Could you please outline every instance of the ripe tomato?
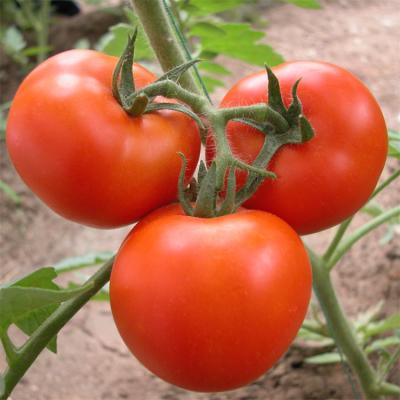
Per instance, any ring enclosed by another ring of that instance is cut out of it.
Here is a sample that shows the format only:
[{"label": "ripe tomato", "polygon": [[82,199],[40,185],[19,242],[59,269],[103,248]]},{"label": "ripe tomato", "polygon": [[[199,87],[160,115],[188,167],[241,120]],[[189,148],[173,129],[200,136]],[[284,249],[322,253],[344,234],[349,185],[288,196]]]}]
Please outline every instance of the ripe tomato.
[{"label": "ripe tomato", "polygon": [[[57,55],[47,60],[28,75],[19,88],[12,104],[7,127],[7,145],[12,160],[18,172],[26,183],[48,206],[61,215],[74,221],[97,227],[115,227],[133,222],[150,211],[176,199],[178,177],[181,166],[181,159],[176,152],[183,152],[188,159],[187,180],[193,174],[199,157],[200,141],[196,124],[187,116],[177,112],[166,110],[154,112],[137,117],[129,117],[112,95],[111,84],[113,71],[118,58],[87,50],[72,50]],[[134,65],[135,85],[140,88],[155,80],[155,76],[140,65]]]},{"label": "ripe tomato", "polygon": [[220,391],[233,389],[249,383],[264,373],[281,357],[293,340],[305,316],[311,293],[311,270],[307,254],[299,237],[291,227],[274,215],[260,211],[241,209],[238,213],[210,219],[190,217],[183,214],[179,205],[171,205],[147,215],[135,226],[119,250],[111,275],[110,298],[114,319],[121,335],[129,349],[149,370],[170,383],[195,391]]},{"label": "ripe tomato", "polygon": [[[305,144],[297,145],[287,145],[279,150],[272,160],[269,169],[276,173],[277,180],[266,180],[259,188],[255,195],[245,203],[245,207],[267,211],[277,215],[286,221],[300,234],[307,234],[322,230],[337,224],[353,214],[367,201],[377,183],[385,162],[387,151],[387,131],[382,113],[375,99],[366,87],[348,71],[331,64],[320,62],[289,62],[272,68],[279,80],[284,101],[287,107],[291,100],[291,88],[297,79],[302,78],[297,91],[303,106],[303,112],[311,123],[315,131],[315,137]],[[264,71],[247,76],[234,85],[221,102],[221,107],[228,107],[253,104],[266,101],[267,75]],[[246,162],[253,162],[261,147],[265,136],[255,129],[237,122],[230,122],[227,129],[228,137],[235,155]],[[209,139],[207,150],[207,160],[214,158],[214,147]],[[239,183],[243,183],[245,176],[242,172],[238,177]]]}]

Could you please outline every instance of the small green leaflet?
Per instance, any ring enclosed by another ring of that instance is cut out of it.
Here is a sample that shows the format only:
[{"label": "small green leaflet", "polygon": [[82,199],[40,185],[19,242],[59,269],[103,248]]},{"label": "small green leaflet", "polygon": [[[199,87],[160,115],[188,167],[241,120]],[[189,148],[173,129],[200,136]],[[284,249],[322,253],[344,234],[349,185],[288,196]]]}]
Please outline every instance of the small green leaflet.
[{"label": "small green leaflet", "polygon": [[[133,34],[135,27],[127,23],[119,23],[119,24],[112,26],[109,30],[99,41],[96,46],[97,50],[113,56],[120,56],[124,51],[127,41],[127,37]],[[154,53],[149,45],[142,29],[138,29],[138,40],[136,41],[135,52],[135,58],[142,60],[150,60],[154,58]]]},{"label": "small green leaflet", "polygon": [[400,159],[400,132],[394,131],[396,130],[389,129],[388,133],[389,137],[389,141],[388,156]]},{"label": "small green leaflet", "polygon": [[4,181],[0,180],[0,191],[1,191],[7,195],[15,204],[15,205],[19,205],[21,203],[21,199],[17,193],[7,184]]},{"label": "small green leaflet", "polygon": [[76,257],[71,257],[63,260],[57,263],[54,267],[57,273],[58,274],[72,271],[77,270],[91,266],[93,266],[105,262],[112,257],[115,253],[108,251],[104,251],[102,252],[97,252],[89,253],[85,255]]},{"label": "small green leaflet", "polygon": [[379,339],[373,342],[368,346],[365,349],[366,354],[369,354],[376,351],[381,351],[387,348],[387,347],[398,346],[400,345],[400,337],[394,336],[390,336],[382,339]]},{"label": "small green leaflet", "polygon": [[2,34],[1,41],[2,43],[5,47],[7,51],[12,53],[20,51],[26,47],[26,42],[20,30],[14,26],[10,26],[10,28],[9,26],[3,35]]},{"label": "small green leaflet", "polygon": [[206,16],[226,11],[232,9],[236,8],[241,5],[255,1],[243,0],[191,0],[185,2],[182,6],[182,10],[187,10],[190,14],[200,16]]},{"label": "small green leaflet", "polygon": [[306,8],[317,9],[321,8],[321,6],[317,0],[282,0],[284,1],[291,4],[295,5],[299,7]]},{"label": "small green leaflet", "polygon": [[338,363],[342,360],[341,359],[339,354],[335,352],[330,352],[332,353],[326,353],[306,358],[305,362],[309,364],[327,364]]},{"label": "small green leaflet", "polygon": [[230,75],[232,71],[230,71],[221,65],[217,63],[210,61],[201,61],[201,62],[198,66],[199,69],[215,74],[222,75]]},{"label": "small green leaflet", "polygon": [[206,87],[209,92],[213,92],[216,88],[220,87],[224,87],[225,85],[222,81],[208,76],[203,75],[202,78],[203,81]]},{"label": "small green leaflet", "polygon": [[365,330],[365,334],[367,337],[371,337],[391,330],[400,330],[400,314],[393,314],[385,319],[378,322],[371,323],[367,326]]},{"label": "small green leaflet", "polygon": [[260,31],[253,30],[249,24],[239,23],[219,23],[215,24],[205,23],[197,23],[191,27],[190,35],[200,38],[200,58],[210,55],[222,54],[252,64],[262,66],[266,63],[271,66],[283,62],[282,56],[277,53],[268,45],[256,43],[266,35]]}]

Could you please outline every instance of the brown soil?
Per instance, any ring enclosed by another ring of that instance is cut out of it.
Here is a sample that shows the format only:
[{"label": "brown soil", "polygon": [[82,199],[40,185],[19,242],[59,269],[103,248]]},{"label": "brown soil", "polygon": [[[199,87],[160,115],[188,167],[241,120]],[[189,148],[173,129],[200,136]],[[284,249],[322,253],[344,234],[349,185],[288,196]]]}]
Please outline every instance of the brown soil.
[{"label": "brown soil", "polygon": [[[313,367],[304,363],[304,357],[312,351],[299,345],[293,346],[278,365],[256,382],[242,389],[221,394],[197,394],[178,389],[157,379],[147,371],[129,354],[118,335],[113,323],[108,303],[90,303],[72,320],[59,336],[59,352],[57,356],[44,351],[15,390],[11,398],[15,400],[87,400],[104,399],[157,400],[166,399],[249,400],[354,399],[359,397],[353,391],[346,372],[342,365]],[[329,0],[324,0],[322,10],[304,10],[288,5],[265,7],[261,11],[268,22],[268,42],[288,59],[320,59],[333,62],[351,70],[371,88],[382,106],[388,125],[399,130],[400,121],[399,106],[400,50],[397,37],[400,37],[400,9],[398,0]],[[22,183],[9,163],[3,142],[1,144],[1,178],[12,186],[22,197],[22,206],[17,208],[1,193],[0,216],[1,220],[0,233],[1,255],[0,279],[4,281],[38,267],[50,264],[68,256],[81,255],[91,251],[116,249],[128,230],[98,231],[65,221],[46,208]],[[335,271],[335,283],[346,310],[351,314],[359,312],[384,299],[386,314],[400,309],[400,236],[382,247],[378,242],[385,229],[379,229],[352,249]],[[54,33],[57,48],[63,49],[76,41],[71,38],[83,24],[78,18],[61,23]],[[2,58],[0,81],[3,97],[11,95],[20,76],[16,70],[13,74]],[[385,206],[400,202],[400,182],[396,182],[379,200]],[[332,230],[305,238],[317,249],[322,249],[332,235]],[[232,81],[255,68],[228,62],[236,74],[227,81]],[[98,23],[95,38],[105,26]],[[0,353],[0,370],[4,365],[4,357]],[[400,384],[400,373],[391,380]],[[386,175],[396,163],[392,163],[385,170]],[[354,225],[359,224],[365,217],[358,217]],[[218,98],[224,93],[220,90],[214,97]]]}]

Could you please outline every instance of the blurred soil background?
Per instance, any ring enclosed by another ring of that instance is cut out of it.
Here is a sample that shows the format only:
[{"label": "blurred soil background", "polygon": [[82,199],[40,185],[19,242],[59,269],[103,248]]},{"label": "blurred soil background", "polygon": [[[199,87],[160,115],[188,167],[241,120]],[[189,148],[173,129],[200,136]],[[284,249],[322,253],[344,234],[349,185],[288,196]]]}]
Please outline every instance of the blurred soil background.
[{"label": "blurred soil background", "polygon": [[[301,400],[356,399],[360,396],[353,388],[349,373],[343,365],[325,366],[312,366],[304,363],[304,357],[313,354],[314,350],[297,342],[271,371],[252,384],[240,390],[218,394],[197,394],[178,389],[156,378],[143,368],[129,353],[120,339],[113,322],[108,303],[92,302],[80,311],[58,336],[58,356],[46,351],[42,353],[11,396],[13,400],[93,400],[101,399],[158,400]],[[255,12],[268,22],[266,41],[288,60],[297,59],[325,60],[338,64],[350,70],[368,85],[382,106],[388,126],[400,130],[400,0],[323,0],[321,10],[302,9],[286,4],[261,4]],[[91,229],[64,220],[45,207],[27,188],[16,174],[8,158],[4,141],[0,142],[1,179],[10,185],[21,196],[22,202],[18,207],[0,192],[0,283],[42,266],[50,265],[66,257],[83,255],[89,252],[117,249],[129,228],[108,231]],[[378,240],[385,234],[385,228],[380,228],[356,245],[335,270],[335,284],[347,312],[354,315],[369,308],[381,300],[385,301],[384,314],[400,310],[400,235],[396,236],[389,244],[381,245]],[[51,30],[51,42],[56,52],[71,48],[81,36],[94,39],[104,34],[109,26],[119,21],[114,15],[96,12],[90,8],[80,15],[59,20]],[[11,98],[22,77],[19,70],[11,67],[4,54],[0,54],[0,79],[2,102]],[[389,206],[400,203],[400,180],[378,198],[380,205]],[[257,68],[226,60],[235,73],[226,79],[228,85]],[[316,248],[322,250],[332,235],[332,230],[306,237],[306,241]],[[385,177],[397,166],[392,162],[385,167]],[[217,101],[223,96],[224,90],[218,89],[213,98]],[[356,217],[354,225],[360,224],[366,217]],[[0,354],[0,369],[4,367],[4,354]],[[391,379],[400,384],[399,373]]]}]

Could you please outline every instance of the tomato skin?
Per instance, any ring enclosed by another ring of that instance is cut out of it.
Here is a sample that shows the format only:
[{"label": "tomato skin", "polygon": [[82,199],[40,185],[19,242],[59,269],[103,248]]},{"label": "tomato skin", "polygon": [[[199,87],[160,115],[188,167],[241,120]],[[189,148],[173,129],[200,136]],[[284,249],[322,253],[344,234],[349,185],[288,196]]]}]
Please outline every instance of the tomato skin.
[{"label": "tomato skin", "polygon": [[[150,211],[176,199],[177,183],[182,161],[177,153],[181,151],[186,155],[188,162],[186,178],[191,178],[197,164],[200,150],[200,141],[196,124],[188,117],[180,113],[167,110],[160,111],[133,118],[128,116],[112,95],[111,87],[112,75],[117,59],[91,50],[71,50],[57,55],[47,60],[28,75],[19,88],[12,104],[7,127],[7,145],[11,159],[23,180],[49,207],[64,217],[80,223],[102,228],[115,227],[131,223]],[[141,88],[155,80],[155,76],[143,67],[136,64],[133,69],[137,88]]]},{"label": "tomato skin", "polygon": [[[315,137],[307,143],[300,145],[288,145],[280,149],[271,161],[269,169],[276,173],[277,179],[273,181],[269,179],[264,182],[253,196],[243,206],[266,211],[275,214],[287,222],[300,234],[309,234],[328,228],[339,223],[356,212],[368,199],[376,185],[385,163],[387,152],[387,131],[384,119],[378,104],[367,88],[356,78],[346,70],[328,63],[299,61],[286,63],[272,68],[279,80],[284,101],[287,107],[291,100],[291,88],[297,79],[302,78],[297,91],[303,106],[303,113],[310,121],[315,131]],[[263,71],[243,78],[232,87],[221,102],[221,107],[248,105],[266,101],[267,74]],[[248,162],[252,162],[260,149],[264,136],[257,130],[236,122],[230,122],[227,129],[229,140],[236,156]],[[214,156],[215,150],[210,138],[207,149],[207,158],[209,162]],[[239,184],[243,184],[245,176],[242,172],[238,176]]]},{"label": "tomato skin", "polygon": [[168,382],[190,390],[208,392],[230,390],[244,385],[259,377],[279,359],[293,340],[304,318],[310,298],[312,282],[310,264],[302,242],[292,228],[276,216],[264,212],[242,209],[238,213],[216,218],[206,219],[184,216],[179,205],[170,205],[148,215],[135,226],[119,250],[112,272],[110,283],[110,297],[113,315],[120,334],[131,352],[152,372]]}]

